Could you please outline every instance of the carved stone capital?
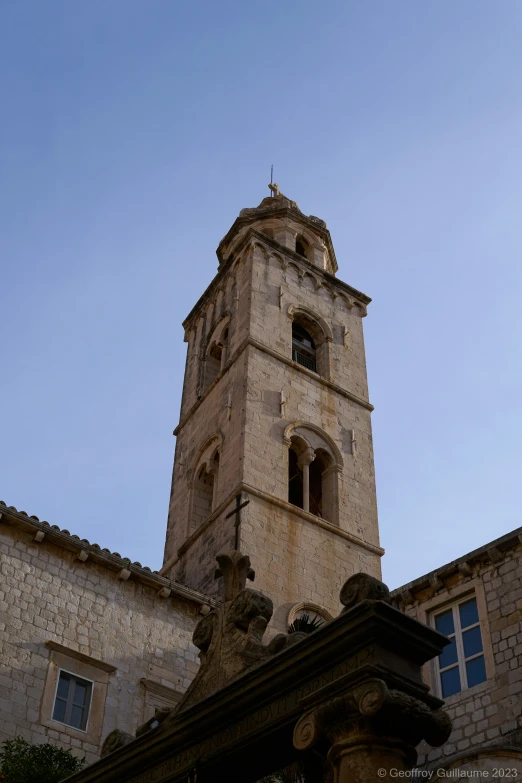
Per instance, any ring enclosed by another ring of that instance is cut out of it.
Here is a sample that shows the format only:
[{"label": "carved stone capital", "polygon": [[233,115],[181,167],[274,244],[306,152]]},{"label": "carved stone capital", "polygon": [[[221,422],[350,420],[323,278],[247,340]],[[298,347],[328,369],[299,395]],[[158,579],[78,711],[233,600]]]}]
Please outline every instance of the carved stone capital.
[{"label": "carved stone capital", "polygon": [[294,729],[294,746],[299,750],[308,750],[326,736],[333,740],[342,739],[350,730],[346,724],[363,716],[373,716],[381,709],[389,694],[386,684],[382,680],[376,679],[370,679],[365,683],[356,687],[345,695],[332,699],[312,712],[308,713],[301,718]]},{"label": "carved stone capital", "polygon": [[299,453],[298,460],[298,466],[302,469],[305,465],[309,465],[315,460],[316,454],[314,449],[310,447],[304,449]]},{"label": "carved stone capital", "polygon": [[[328,760],[337,770],[335,778],[340,783],[356,780],[373,780],[376,774],[367,772],[370,767],[389,769],[394,766],[403,769],[411,768],[416,762],[416,747],[423,739],[433,746],[443,745],[451,733],[451,721],[443,710],[433,710],[425,703],[404,692],[388,688],[383,680],[375,678],[362,683],[342,696],[335,698],[303,716],[295,726],[293,738],[294,746],[297,750],[308,750],[326,740],[329,746]],[[366,768],[366,774],[359,773]]]}]

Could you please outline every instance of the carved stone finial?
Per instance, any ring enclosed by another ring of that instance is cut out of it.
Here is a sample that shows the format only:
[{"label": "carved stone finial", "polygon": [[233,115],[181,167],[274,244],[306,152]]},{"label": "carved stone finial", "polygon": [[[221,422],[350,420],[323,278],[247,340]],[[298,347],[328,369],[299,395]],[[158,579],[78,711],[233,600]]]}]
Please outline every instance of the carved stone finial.
[{"label": "carved stone finial", "polygon": [[288,646],[300,641],[300,635],[277,634],[267,646],[263,642],[263,637],[273,612],[273,604],[269,597],[258,591],[245,587],[246,579],[254,579],[254,572],[250,566],[250,558],[236,550],[217,555],[218,567],[215,578],[224,577],[224,600],[221,606],[200,619],[193,633],[193,643],[200,651],[201,666],[177,709],[183,709],[199,701],[222,687],[256,663],[273,655]]},{"label": "carved stone finial", "polygon": [[109,733],[105,739],[102,745],[100,754],[102,758],[133,741],[135,738],[131,735],[118,729],[115,729]]},{"label": "carved stone finial", "polygon": [[362,573],[358,573],[349,578],[344,584],[340,592],[340,600],[344,607],[342,612],[347,611],[357,604],[365,600],[378,600],[390,604],[391,602],[390,593],[388,587],[382,582],[368,574]]},{"label": "carved stone finial", "polygon": [[223,577],[224,581],[224,601],[232,601],[245,587],[247,579],[254,581],[255,575],[254,571],[250,566],[250,561],[249,557],[236,550],[226,553],[219,554],[216,558],[219,567],[215,572],[215,579]]}]

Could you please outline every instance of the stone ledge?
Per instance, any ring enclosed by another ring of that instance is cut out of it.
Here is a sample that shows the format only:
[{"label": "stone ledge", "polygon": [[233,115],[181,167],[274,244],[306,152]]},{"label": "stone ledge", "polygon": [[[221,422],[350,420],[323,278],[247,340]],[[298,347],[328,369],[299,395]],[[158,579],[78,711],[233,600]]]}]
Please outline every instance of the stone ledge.
[{"label": "stone ledge", "polygon": [[348,391],[331,381],[308,369],[273,349],[248,336],[238,347],[227,362],[225,366],[188,411],[181,419],[173,431],[173,435],[177,436],[186,423],[191,419],[202,403],[221,379],[249,346],[253,347],[269,355],[324,386],[371,412],[374,410],[374,406],[369,402]]},{"label": "stone ledge", "polygon": [[183,695],[183,694],[173,688],[145,677],[144,677],[139,679],[141,686],[147,691],[162,698],[171,700],[176,703],[180,701]]},{"label": "stone ledge", "polygon": [[321,518],[289,503],[288,502],[257,489],[247,484],[241,483],[241,491],[259,498],[320,527],[374,554],[381,556],[385,555],[385,550],[378,546],[369,543],[360,538]]},{"label": "stone ledge", "polygon": [[218,518],[238,494],[244,493],[251,495],[280,508],[315,525],[368,551],[379,556],[384,555],[385,550],[378,546],[371,544],[327,521],[293,505],[288,502],[257,489],[248,484],[241,482],[209,517],[183,544],[167,561],[161,569],[160,574],[170,570],[199,538],[211,523]]},{"label": "stone ledge", "polygon": [[58,652],[71,658],[74,658],[111,674],[116,671],[117,667],[94,658],[86,654],[80,652],[72,648],[67,647],[52,640],[50,640],[45,643],[46,647],[56,652]]},{"label": "stone ledge", "polygon": [[199,313],[202,308],[210,299],[213,295],[215,290],[226,276],[237,257],[248,244],[253,239],[273,248],[277,252],[299,261],[305,268],[309,268],[316,275],[325,279],[328,284],[338,288],[361,302],[365,307],[372,301],[370,297],[337,278],[332,274],[316,266],[306,259],[287,248],[256,229],[250,228],[229,257],[220,265],[218,272],[182,323],[185,332],[190,326],[192,321]]}]

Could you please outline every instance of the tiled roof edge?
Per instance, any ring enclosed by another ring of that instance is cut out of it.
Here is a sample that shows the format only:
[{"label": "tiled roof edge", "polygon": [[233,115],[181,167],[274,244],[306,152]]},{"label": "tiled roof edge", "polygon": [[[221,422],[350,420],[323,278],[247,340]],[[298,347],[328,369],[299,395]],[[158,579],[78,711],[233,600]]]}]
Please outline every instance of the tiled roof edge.
[{"label": "tiled roof edge", "polygon": [[165,598],[170,595],[190,601],[199,605],[217,606],[217,601],[190,588],[173,581],[163,576],[138,562],[132,563],[129,558],[125,558],[118,554],[89,541],[60,528],[45,521],[40,521],[38,517],[29,515],[24,511],[19,511],[13,506],[8,507],[4,501],[0,501],[0,523],[5,522],[25,531],[40,534],[41,538],[36,539],[42,541],[44,537],[54,544],[79,555],[83,551],[87,556],[83,560],[90,559],[114,573],[118,571],[128,571],[129,575],[122,578],[132,578],[148,586],[164,592]]}]

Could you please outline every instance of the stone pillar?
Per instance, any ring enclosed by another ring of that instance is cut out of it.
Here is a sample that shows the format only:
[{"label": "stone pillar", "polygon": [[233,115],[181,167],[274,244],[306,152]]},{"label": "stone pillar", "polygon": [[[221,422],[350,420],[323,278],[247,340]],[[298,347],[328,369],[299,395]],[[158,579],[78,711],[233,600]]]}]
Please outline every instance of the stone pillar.
[{"label": "stone pillar", "polygon": [[[429,694],[421,677],[420,666],[437,652],[433,630],[414,621],[386,605],[390,601],[388,587],[369,575],[357,574],[350,578],[341,589],[340,600],[344,607],[342,614],[363,614],[377,609],[381,618],[373,627],[368,623],[366,632],[356,633],[354,629],[346,641],[358,649],[364,649],[364,640],[371,642],[366,665],[359,670],[355,678],[351,673],[345,677],[347,689],[339,696],[331,689],[330,698],[318,703],[315,696],[303,699],[303,706],[309,703],[308,709],[295,726],[293,742],[296,750],[307,751],[317,745],[326,758],[335,783],[376,783],[380,780],[391,782],[391,771],[406,772],[415,766],[417,759],[416,747],[423,739],[432,746],[441,746],[451,734],[451,719],[441,708],[442,702]],[[379,655],[378,666],[369,654],[370,648]],[[413,634],[405,644],[407,624]],[[422,650],[421,658],[415,655]]]},{"label": "stone pillar", "polygon": [[309,500],[310,496],[309,475],[309,466],[315,458],[315,451],[311,448],[307,448],[299,455],[298,464],[299,468],[303,471],[303,510],[309,512]]},{"label": "stone pillar", "polygon": [[423,739],[434,746],[443,744],[448,738],[451,731],[451,723],[447,714],[441,709],[433,711],[423,702],[410,695],[398,690],[389,689],[382,679],[370,678],[341,697],[335,698],[303,716],[296,726],[294,732],[294,746],[299,750],[307,750],[320,742],[328,746],[327,760],[334,773],[334,783],[373,783],[381,779],[391,781],[390,770],[406,771],[413,769],[417,758],[416,747]]}]

